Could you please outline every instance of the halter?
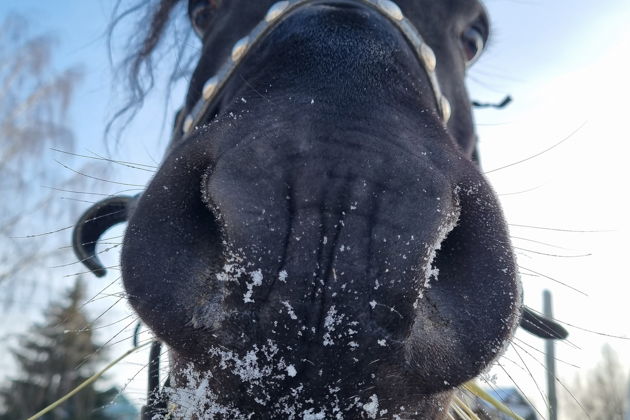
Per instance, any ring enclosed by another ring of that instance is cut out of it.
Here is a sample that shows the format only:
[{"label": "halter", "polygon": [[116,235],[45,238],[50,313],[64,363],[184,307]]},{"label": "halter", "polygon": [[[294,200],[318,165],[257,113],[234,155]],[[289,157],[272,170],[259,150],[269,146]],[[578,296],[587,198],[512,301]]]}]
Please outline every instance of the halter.
[{"label": "halter", "polygon": [[[270,7],[262,21],[258,23],[250,33],[236,42],[233,47],[229,58],[220,68],[217,74],[209,78],[204,84],[201,97],[187,114],[180,115],[173,134],[173,139],[189,135],[207,116],[220,93],[246,56],[256,46],[276,27],[294,11],[307,5],[330,4],[332,0],[284,0],[276,3]],[[432,49],[424,40],[416,28],[403,14],[399,6],[391,0],[337,0],[333,3],[348,4],[360,3],[378,12],[392,22],[401,32],[413,48],[415,54],[422,65],[428,77],[443,124],[446,125],[451,115],[451,107],[449,101],[442,93],[436,72],[437,62],[436,57]]]}]

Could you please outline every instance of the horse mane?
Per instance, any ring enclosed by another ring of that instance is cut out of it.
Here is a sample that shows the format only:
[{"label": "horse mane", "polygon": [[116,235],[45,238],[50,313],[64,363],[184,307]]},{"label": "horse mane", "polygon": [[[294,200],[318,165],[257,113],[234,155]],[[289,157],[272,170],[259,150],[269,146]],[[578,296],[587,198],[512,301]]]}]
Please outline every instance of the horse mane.
[{"label": "horse mane", "polygon": [[[163,72],[168,75],[165,92],[170,92],[174,83],[190,74],[196,57],[187,47],[193,34],[188,22],[177,26],[177,22],[187,18],[186,2],[179,0],[139,0],[131,5],[124,5],[124,0],[118,0],[112,12],[111,22],[107,29],[107,40],[110,64],[115,71],[115,84],[120,85],[123,90],[123,104],[114,114],[107,124],[105,134],[106,139],[114,128],[118,139],[124,129],[134,118],[142,106],[146,97],[156,85],[155,73],[160,74],[157,70],[163,61],[167,61],[172,67],[169,72]],[[125,51],[120,60],[114,59],[115,51]],[[121,44],[115,40],[120,35],[128,40]],[[173,54],[173,60],[161,60],[167,54]]]}]

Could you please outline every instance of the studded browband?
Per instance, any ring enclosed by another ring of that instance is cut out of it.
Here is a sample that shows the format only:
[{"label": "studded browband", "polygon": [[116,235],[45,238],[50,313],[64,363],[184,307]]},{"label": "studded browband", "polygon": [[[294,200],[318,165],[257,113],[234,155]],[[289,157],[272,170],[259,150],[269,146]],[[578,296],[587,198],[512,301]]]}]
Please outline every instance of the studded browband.
[{"label": "studded browband", "polygon": [[[325,3],[330,4],[332,0],[284,0],[276,3],[268,10],[263,21],[259,22],[249,34],[236,42],[226,63],[221,66],[217,74],[209,78],[204,84],[201,97],[191,109],[182,118],[176,126],[173,138],[176,139],[189,134],[202,123],[207,116],[220,93],[249,51],[262,41],[270,32],[292,12],[304,6]],[[443,124],[446,125],[451,115],[451,107],[449,101],[442,93],[436,73],[437,60],[432,48],[426,43],[416,28],[403,14],[399,6],[391,0],[336,0],[335,3],[361,3],[377,11],[388,19],[401,31],[413,48],[415,53],[427,74],[436,100],[437,107],[442,118]]]}]

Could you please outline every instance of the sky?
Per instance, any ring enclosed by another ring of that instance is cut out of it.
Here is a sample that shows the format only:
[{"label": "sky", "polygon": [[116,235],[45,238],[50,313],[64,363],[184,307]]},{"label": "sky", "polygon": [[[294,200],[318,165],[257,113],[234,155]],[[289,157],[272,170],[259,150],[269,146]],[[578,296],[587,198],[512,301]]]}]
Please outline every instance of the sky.
[{"label": "sky", "polygon": [[[595,366],[603,344],[610,343],[620,355],[630,355],[630,341],[609,336],[630,337],[627,269],[630,203],[626,184],[630,179],[630,166],[627,161],[630,137],[626,129],[630,84],[625,74],[630,66],[630,30],[630,3],[626,0],[487,0],[494,33],[487,51],[470,71],[468,82],[472,98],[484,102],[498,102],[508,93],[514,100],[505,110],[476,110],[483,168],[500,197],[523,271],[525,303],[540,311],[542,289],[553,291],[555,317],[576,327],[569,327],[570,343],[558,343],[557,358],[579,366],[583,372]],[[67,0],[58,3],[36,0],[0,1],[0,21],[12,11],[27,17],[36,33],[48,33],[57,38],[57,67],[79,65],[85,74],[70,115],[80,153],[108,153],[102,135],[104,125],[121,102],[116,102],[104,35],[114,1]],[[163,127],[163,92],[159,92],[124,136],[119,146],[110,147],[113,156],[148,164],[158,162],[167,143],[172,112],[167,110],[167,127]],[[528,371],[515,365],[523,358],[543,389],[544,369],[528,355],[510,349],[501,363],[541,410],[545,408]],[[145,391],[144,372],[138,373],[148,358],[141,354],[117,367],[110,380],[128,384],[127,391],[138,402]],[[111,179],[146,183],[149,173],[111,172]],[[558,362],[558,376],[568,384],[580,370]],[[128,309],[121,302],[104,317],[110,323],[125,316]],[[543,341],[519,331],[519,339],[542,351]],[[500,366],[489,372],[499,385],[510,383]],[[122,353],[131,345],[128,339],[110,349],[112,357]],[[95,293],[116,278],[90,281]],[[109,304],[105,300],[90,307],[96,314]],[[172,107],[181,104],[181,92],[175,92]],[[105,261],[115,264],[116,254],[112,251]],[[530,349],[530,353],[542,361],[541,355]],[[111,330],[100,332],[106,340]],[[130,335],[124,332],[118,338]]]},{"label": "sky", "polygon": [[[547,288],[553,292],[555,318],[596,333],[569,327],[570,342],[557,345],[557,357],[587,370],[597,363],[603,343],[610,343],[621,356],[630,354],[628,340],[615,339],[601,334],[629,336],[628,276],[625,264],[628,252],[630,201],[626,193],[630,170],[624,159],[627,154],[629,136],[624,124],[627,120],[630,85],[625,76],[630,65],[627,52],[630,45],[630,34],[626,23],[630,17],[630,3],[626,1],[495,1],[487,2],[495,32],[487,53],[470,73],[469,84],[473,98],[484,100],[499,99],[507,93],[515,100],[505,111],[485,110],[476,112],[483,166],[502,201],[521,266],[553,278],[581,291],[577,293],[567,287],[524,270],[523,280],[526,304],[540,310],[542,305],[541,290]],[[519,383],[542,406],[528,373],[521,371]],[[558,362],[558,376],[568,384],[579,370]],[[565,142],[535,158],[497,171],[492,170],[536,155],[566,138]],[[520,357],[510,350],[502,365],[509,369]],[[545,377],[543,368],[535,362],[528,365],[535,377]],[[520,332],[519,337],[541,350],[543,343]],[[555,257],[534,254],[523,249],[563,256]],[[569,230],[568,232],[537,229],[531,227],[545,227]],[[520,349],[520,356],[528,360],[533,360]],[[557,247],[544,246],[531,240],[552,244]],[[591,254],[585,257],[570,257],[583,254]],[[493,371],[502,376],[500,368]]]}]

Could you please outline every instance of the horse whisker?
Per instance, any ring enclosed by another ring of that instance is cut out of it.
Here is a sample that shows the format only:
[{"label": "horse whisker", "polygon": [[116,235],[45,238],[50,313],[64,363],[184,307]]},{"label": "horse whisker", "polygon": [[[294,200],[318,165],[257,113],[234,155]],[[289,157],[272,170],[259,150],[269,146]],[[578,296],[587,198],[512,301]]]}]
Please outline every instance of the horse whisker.
[{"label": "horse whisker", "polygon": [[528,193],[533,191],[537,190],[543,186],[541,185],[534,187],[524,190],[512,192],[504,193],[498,193],[497,195],[501,197],[507,196],[511,196],[516,195]]},{"label": "horse whisker", "polygon": [[[536,348],[525,341],[515,336],[515,340],[519,341],[521,344],[526,346],[533,350],[542,354],[546,354],[544,352],[539,349]],[[562,363],[574,368],[578,369],[582,368],[579,366],[571,363],[557,357],[555,357],[555,360]],[[527,350],[523,348],[517,343],[512,343],[515,345],[519,346],[519,349],[520,348],[527,353]]]},{"label": "horse whisker", "polygon": [[520,360],[523,364],[523,366],[536,387],[541,397],[544,402],[547,409],[549,409],[550,405],[549,400],[541,389],[539,385],[531,371],[518,351],[518,349],[512,344],[514,343],[510,343],[516,354]]},{"label": "horse whisker", "polygon": [[57,233],[70,229],[74,228],[73,224],[69,226],[50,231],[42,233],[36,234],[32,234],[20,237],[18,236],[9,236],[10,239],[28,239],[33,238],[40,237]]},{"label": "horse whisker", "polygon": [[544,417],[537,408],[532,402],[526,395],[522,389],[518,384],[507,371],[501,363],[497,362],[497,364],[501,369],[508,377],[521,394],[522,396],[541,418],[545,419],[545,415]]},{"label": "horse whisker", "polygon": [[113,181],[83,173],[72,168],[68,166],[57,160],[54,161],[63,167],[77,174],[88,178],[91,179],[117,185],[129,186],[134,187],[143,188],[144,186],[143,185],[126,183],[119,182]]},{"label": "horse whisker", "polygon": [[[578,405],[586,416],[590,419],[591,418],[589,414],[581,403],[568,388],[556,375],[553,375],[554,379],[571,397]],[[524,349],[520,348],[527,354],[537,363],[542,366],[545,370],[547,370],[546,366],[541,362]]]},{"label": "horse whisker", "polygon": [[513,235],[510,235],[510,238],[513,239],[525,241],[538,244],[547,246],[553,248],[570,251],[574,251],[574,249],[570,249],[565,247],[563,247],[546,242],[531,239]]},{"label": "horse whisker", "polygon": [[544,227],[520,224],[508,223],[509,226],[514,227],[542,230],[570,233],[605,233],[614,232],[611,230],[582,230],[570,229],[558,228]]},{"label": "horse whisker", "polygon": [[515,246],[512,248],[517,249],[521,251],[549,257],[568,258],[580,258],[592,256],[592,254],[588,253],[587,254],[569,255],[551,254],[524,248]]},{"label": "horse whisker", "polygon": [[92,302],[106,290],[121,279],[121,276],[119,276],[111,282],[94,295],[94,296],[86,301],[81,307],[82,309],[86,305]]},{"label": "horse whisker", "polygon": [[528,157],[512,163],[484,172],[485,176],[486,175],[520,164],[526,162],[542,155],[550,151],[559,146],[571,138],[587,124],[584,122],[567,136],[558,142],[547,148],[542,151]]},{"label": "horse whisker", "polygon": [[[87,274],[91,274],[92,272],[91,270],[87,270],[87,271],[78,272],[62,276],[65,278],[73,277]],[[114,266],[110,266],[104,267],[105,269],[120,270],[120,265],[112,265]]]},{"label": "horse whisker", "polygon": [[[564,321],[554,318],[553,318],[555,322],[556,321],[563,324],[579,330],[602,336],[619,339],[626,340],[630,340],[630,337],[624,336],[615,335],[606,333],[599,332],[574,325]],[[533,310],[537,313],[538,311]]]},{"label": "horse whisker", "polygon": [[[130,315],[127,315],[123,318],[108,324],[96,327],[92,326],[91,328],[87,327],[81,329],[75,330],[65,330],[64,333],[78,333],[88,331],[94,331],[104,329],[110,327],[127,319],[134,316],[133,314],[128,314]],[[93,326],[93,322],[89,324]],[[136,315],[136,319],[138,318]]]},{"label": "horse whisker", "polygon": [[82,191],[76,191],[64,189],[44,185],[41,187],[55,191],[69,193],[85,195],[91,195],[105,197],[113,197],[127,192],[138,191],[142,190],[138,188],[122,190],[112,194]]},{"label": "horse whisker", "polygon": [[[81,264],[88,259],[89,259],[89,257],[81,260],[77,260],[73,262],[54,266],[50,266],[51,269],[67,267],[78,264]],[[119,247],[123,244],[121,243],[117,243],[113,244],[110,244],[111,246],[104,249],[95,254],[96,255],[101,255],[106,253],[114,249]],[[106,243],[101,243],[104,244],[108,244]]]},{"label": "horse whisker", "polygon": [[530,272],[537,276],[543,277],[556,283],[568,288],[585,296],[588,297],[588,294],[568,284],[549,276],[533,270],[529,268],[522,266],[524,265],[519,264],[519,268],[521,268]]}]

